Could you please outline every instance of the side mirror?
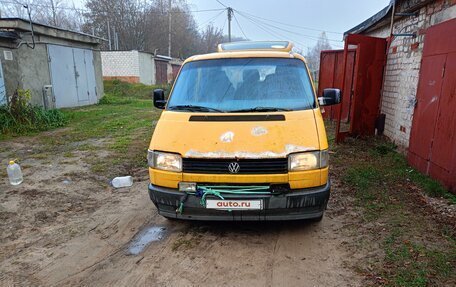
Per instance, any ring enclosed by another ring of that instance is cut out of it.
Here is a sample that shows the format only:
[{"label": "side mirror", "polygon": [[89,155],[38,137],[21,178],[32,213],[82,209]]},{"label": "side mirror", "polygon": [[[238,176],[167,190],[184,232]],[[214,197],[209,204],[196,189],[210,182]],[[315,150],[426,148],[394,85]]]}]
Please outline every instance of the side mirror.
[{"label": "side mirror", "polygon": [[323,90],[323,93],[322,97],[318,97],[319,105],[322,106],[326,106],[338,104],[341,102],[341,93],[340,89],[330,88],[328,88]]},{"label": "side mirror", "polygon": [[160,109],[164,109],[166,105],[167,101],[165,99],[164,90],[162,89],[155,89],[153,92],[153,103],[156,108]]}]

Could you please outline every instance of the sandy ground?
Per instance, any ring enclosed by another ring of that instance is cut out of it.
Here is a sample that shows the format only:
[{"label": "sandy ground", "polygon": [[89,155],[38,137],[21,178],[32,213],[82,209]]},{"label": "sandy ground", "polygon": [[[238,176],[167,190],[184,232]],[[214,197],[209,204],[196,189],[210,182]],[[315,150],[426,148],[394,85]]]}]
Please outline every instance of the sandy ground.
[{"label": "sandy ground", "polygon": [[[350,208],[350,198],[345,198],[335,182],[331,201],[324,219],[319,223],[305,221],[273,223],[216,223],[169,221],[158,215],[146,192],[148,177],[145,171],[140,170],[135,173],[134,187],[114,190],[109,186],[106,178],[90,174],[90,166],[84,159],[88,154],[83,151],[76,151],[69,157],[58,153],[37,157],[31,139],[29,143],[19,140],[5,142],[0,153],[2,164],[7,162],[8,152],[13,149],[23,158],[24,183],[16,187],[9,186],[5,177],[1,178],[0,187],[0,241],[0,286],[214,286],[361,286],[362,277],[352,271],[354,263],[363,253],[359,250],[355,251],[350,246],[351,226],[356,223],[356,216]],[[132,246],[150,235],[156,240],[132,253]],[[97,153],[98,160],[108,157],[109,153]]]}]

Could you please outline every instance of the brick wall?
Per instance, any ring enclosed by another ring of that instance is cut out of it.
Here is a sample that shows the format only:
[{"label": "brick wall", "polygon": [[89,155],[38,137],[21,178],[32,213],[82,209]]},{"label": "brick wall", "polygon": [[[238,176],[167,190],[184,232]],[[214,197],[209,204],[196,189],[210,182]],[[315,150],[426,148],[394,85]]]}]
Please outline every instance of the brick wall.
[{"label": "brick wall", "polygon": [[[386,113],[385,135],[392,139],[395,143],[404,148],[408,147],[419,77],[419,72],[421,61],[426,29],[434,25],[456,17],[456,0],[439,0],[433,1],[419,9],[419,13],[418,17],[406,17],[396,20],[394,26],[393,33],[416,33],[418,37],[396,37],[391,43],[388,53],[384,79],[384,83],[381,106],[382,113]],[[367,35],[377,37],[389,37],[389,25],[387,25],[366,33]],[[397,7],[397,12],[402,12],[410,1],[400,1]]]},{"label": "brick wall", "polygon": [[104,78],[112,77],[121,79],[121,77],[140,78],[139,58],[138,51],[101,51],[102,65],[102,73]]}]

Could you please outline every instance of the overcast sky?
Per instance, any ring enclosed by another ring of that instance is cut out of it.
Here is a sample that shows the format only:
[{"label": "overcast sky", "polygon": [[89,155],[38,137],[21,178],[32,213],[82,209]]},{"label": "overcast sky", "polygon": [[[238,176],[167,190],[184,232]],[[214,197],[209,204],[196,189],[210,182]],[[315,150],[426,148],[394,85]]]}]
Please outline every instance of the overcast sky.
[{"label": "overcast sky", "polygon": [[[327,36],[334,48],[343,48],[342,33],[355,26],[376,13],[388,5],[391,0],[218,0],[223,4],[233,8],[235,16],[232,22],[232,35],[246,37],[251,40],[290,40],[306,52],[308,48],[314,46],[317,38],[323,30],[327,32]],[[224,34],[228,33],[227,16],[226,11],[208,11],[206,12],[194,12],[193,15],[201,30],[210,23],[217,27],[224,29]],[[214,9],[226,8],[215,0],[187,0],[192,11]],[[84,0],[74,0],[78,6],[83,6]],[[298,28],[294,26],[300,26],[311,29]],[[244,32],[242,33],[240,26]]]},{"label": "overcast sky", "polygon": [[[232,22],[232,34],[238,36],[244,36],[235,19],[237,19],[246,36],[252,40],[291,40],[306,51],[306,47],[312,47],[316,41],[314,37],[318,37],[321,31],[317,31],[290,26],[293,25],[319,30],[326,30],[328,39],[337,40],[329,42],[335,47],[342,47],[342,34],[330,33],[335,32],[342,33],[373,15],[388,5],[390,0],[219,0],[224,4],[240,12],[235,12],[235,18]],[[201,10],[223,8],[216,0],[188,0],[191,10]],[[206,26],[209,20],[218,15],[220,11],[193,13],[196,21],[202,27]],[[227,33],[226,12],[224,12],[211,21],[217,27],[224,27],[224,32]],[[277,22],[285,23],[290,25],[286,26]],[[267,19],[255,18],[251,15]]]}]

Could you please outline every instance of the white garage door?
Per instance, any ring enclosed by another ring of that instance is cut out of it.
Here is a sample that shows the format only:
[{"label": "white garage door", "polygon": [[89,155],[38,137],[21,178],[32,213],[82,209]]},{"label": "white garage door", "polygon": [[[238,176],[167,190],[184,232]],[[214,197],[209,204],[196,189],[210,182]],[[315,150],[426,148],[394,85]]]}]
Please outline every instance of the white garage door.
[{"label": "white garage door", "polygon": [[55,101],[56,108],[71,107],[94,104],[97,103],[96,84],[93,60],[93,54],[92,50],[67,47],[55,45],[48,45],[48,50],[50,65],[51,79]]}]

